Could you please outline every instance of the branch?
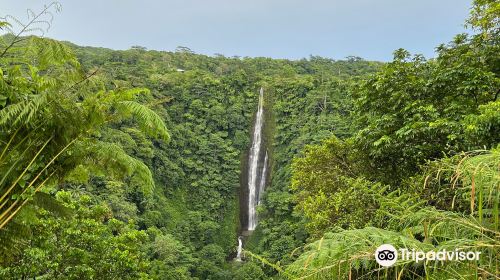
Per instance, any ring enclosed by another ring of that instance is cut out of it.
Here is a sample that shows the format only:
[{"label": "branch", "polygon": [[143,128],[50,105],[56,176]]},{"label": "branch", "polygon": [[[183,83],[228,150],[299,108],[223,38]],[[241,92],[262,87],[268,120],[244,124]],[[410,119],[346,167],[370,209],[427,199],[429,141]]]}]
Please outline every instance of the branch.
[{"label": "branch", "polygon": [[20,42],[19,37],[27,30],[29,26],[36,22],[37,22],[38,18],[47,13],[47,12],[51,7],[57,3],[58,2],[53,2],[49,5],[45,7],[42,11],[33,18],[32,19],[28,24],[24,25],[22,29],[17,33],[12,41],[3,51],[0,55],[0,58],[5,56],[4,55],[8,52],[7,51],[12,48],[15,44]]},{"label": "branch", "polygon": [[82,83],[88,80],[95,75],[100,71],[100,68],[95,69],[93,72],[86,76],[82,79],[79,81],[75,83],[67,89],[64,91],[70,91]]}]

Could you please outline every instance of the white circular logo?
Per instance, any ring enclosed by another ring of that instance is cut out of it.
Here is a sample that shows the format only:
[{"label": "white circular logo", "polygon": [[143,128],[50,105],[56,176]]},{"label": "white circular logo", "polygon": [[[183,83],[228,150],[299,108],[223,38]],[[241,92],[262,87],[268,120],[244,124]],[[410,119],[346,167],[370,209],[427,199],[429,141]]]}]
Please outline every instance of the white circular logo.
[{"label": "white circular logo", "polygon": [[397,256],[397,251],[394,246],[393,246],[389,244],[384,244],[380,246],[376,250],[375,254],[375,258],[378,264],[382,266],[387,267],[392,266],[397,260],[398,254]]}]

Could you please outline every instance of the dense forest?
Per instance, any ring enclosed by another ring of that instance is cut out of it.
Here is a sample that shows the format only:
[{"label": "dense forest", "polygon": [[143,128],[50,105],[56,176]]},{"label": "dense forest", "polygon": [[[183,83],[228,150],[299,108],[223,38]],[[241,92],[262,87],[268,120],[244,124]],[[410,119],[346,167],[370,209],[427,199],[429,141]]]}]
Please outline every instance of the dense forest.
[{"label": "dense forest", "polygon": [[[200,55],[183,46],[172,52],[148,50],[138,45],[122,51],[93,47],[85,47],[44,37],[36,33],[60,6],[55,2],[38,13],[31,12],[31,22],[25,23],[7,15],[0,26],[0,112],[0,279],[500,279],[500,2],[492,0],[474,0],[466,24],[471,30],[436,48],[436,58],[428,59],[401,49],[394,51],[394,59],[386,64],[355,57],[337,60],[314,56],[300,60]],[[243,242],[243,261],[235,261],[239,235],[243,230],[241,216],[247,163],[261,87],[264,92],[264,143],[269,153],[270,177],[258,208],[258,226]],[[373,256],[376,248],[383,243],[420,250],[472,250],[482,253],[478,261],[415,262],[399,260],[392,267],[380,267]]]}]

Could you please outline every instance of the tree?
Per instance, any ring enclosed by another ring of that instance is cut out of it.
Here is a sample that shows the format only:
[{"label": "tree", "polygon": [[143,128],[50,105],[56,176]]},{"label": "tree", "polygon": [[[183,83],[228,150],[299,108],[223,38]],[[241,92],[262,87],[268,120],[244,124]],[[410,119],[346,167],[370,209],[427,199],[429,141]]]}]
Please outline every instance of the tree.
[{"label": "tree", "polygon": [[[149,92],[143,89],[119,89],[108,91],[98,88],[97,81],[92,79],[96,72],[82,77],[78,62],[68,47],[53,40],[34,37],[19,39],[26,27],[13,37],[11,42],[1,46],[4,50],[0,59],[0,81],[2,106],[0,108],[0,130],[1,144],[0,168],[2,175],[0,183],[0,229],[6,226],[23,206],[46,185],[50,185],[62,180],[75,168],[89,172],[98,169],[113,170],[124,176],[134,176],[147,186],[153,187],[152,176],[147,166],[126,154],[119,145],[104,142],[99,139],[98,135],[105,126],[116,124],[132,117],[134,122],[147,134],[168,141],[169,134],[162,120],[154,111],[135,101],[138,95]],[[26,61],[35,61],[35,64],[26,64]],[[14,53],[26,55],[14,57]]]}]

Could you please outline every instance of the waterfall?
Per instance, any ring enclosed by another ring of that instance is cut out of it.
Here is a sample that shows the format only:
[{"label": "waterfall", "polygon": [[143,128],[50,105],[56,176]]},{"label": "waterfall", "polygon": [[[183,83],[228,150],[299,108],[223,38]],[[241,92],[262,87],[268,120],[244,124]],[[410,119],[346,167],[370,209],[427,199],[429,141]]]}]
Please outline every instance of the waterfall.
[{"label": "waterfall", "polygon": [[[269,158],[267,149],[264,146],[263,136],[264,116],[264,92],[262,87],[259,94],[258,108],[255,119],[251,141],[252,141],[248,156],[248,168],[247,172],[248,196],[246,201],[247,205],[242,202],[241,207],[247,207],[247,228],[243,231],[242,235],[247,236],[257,227],[257,217],[256,208],[260,202],[265,188],[268,170],[268,165]],[[242,261],[243,237],[239,235],[238,240],[237,254],[235,260],[236,261]]]},{"label": "waterfall", "polygon": [[258,199],[258,204],[259,206],[265,189],[266,179],[267,172],[268,158],[268,153],[266,149],[265,159],[264,157],[264,162],[261,174],[261,178],[259,186]]},{"label": "waterfall", "polygon": [[259,175],[263,174],[258,172],[259,162],[259,158],[261,153],[262,143],[262,129],[264,120],[263,107],[263,88],[261,88],[259,98],[258,108],[256,116],[252,140],[252,145],[249,153],[248,170],[248,186],[249,190],[248,195],[248,222],[247,229],[250,231],[254,230],[257,224],[256,206],[258,205],[260,184],[261,182]]},{"label": "waterfall", "polygon": [[237,261],[242,261],[242,250],[243,246],[242,237],[240,236],[239,235],[238,240],[237,255],[235,259]]}]

